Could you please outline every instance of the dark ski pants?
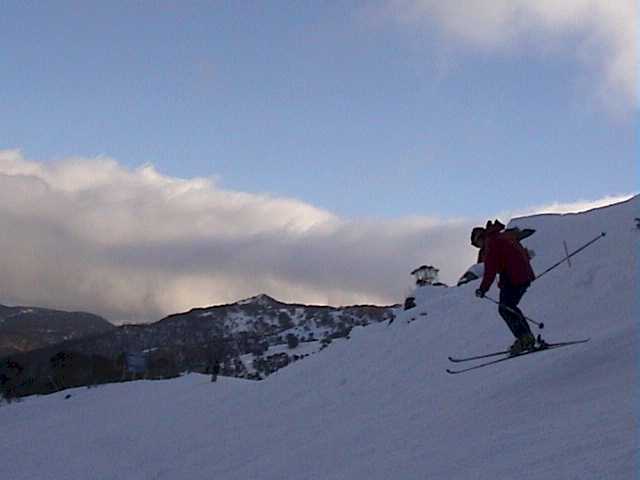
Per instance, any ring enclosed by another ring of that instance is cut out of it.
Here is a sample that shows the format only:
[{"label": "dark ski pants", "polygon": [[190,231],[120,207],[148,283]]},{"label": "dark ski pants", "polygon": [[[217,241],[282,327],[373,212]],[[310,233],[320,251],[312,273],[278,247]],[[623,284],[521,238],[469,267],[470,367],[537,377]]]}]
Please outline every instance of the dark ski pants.
[{"label": "dark ski pants", "polygon": [[500,299],[499,314],[504,320],[514,336],[518,338],[528,334],[532,334],[529,326],[522,312],[517,306],[528,288],[530,284],[528,283],[524,285],[517,286],[504,282],[500,290]]}]

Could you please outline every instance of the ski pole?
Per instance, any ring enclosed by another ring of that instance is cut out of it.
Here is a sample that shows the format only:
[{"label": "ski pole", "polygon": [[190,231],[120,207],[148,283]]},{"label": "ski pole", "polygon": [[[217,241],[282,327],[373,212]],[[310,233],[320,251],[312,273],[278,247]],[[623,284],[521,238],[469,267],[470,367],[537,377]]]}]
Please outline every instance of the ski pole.
[{"label": "ski pole", "polygon": [[522,317],[531,323],[537,326],[541,329],[544,329],[544,323],[542,322],[538,322],[524,315],[510,307],[501,303],[498,301],[490,297],[485,295],[483,298],[485,298],[490,301],[511,312],[519,316],[522,315]]},{"label": "ski pole", "polygon": [[535,277],[534,281],[539,279],[541,277],[566,261],[575,255],[588,247],[594,243],[598,240],[606,236],[606,232],[602,232],[602,233],[579,248],[575,250],[564,258],[545,270],[540,274]]}]

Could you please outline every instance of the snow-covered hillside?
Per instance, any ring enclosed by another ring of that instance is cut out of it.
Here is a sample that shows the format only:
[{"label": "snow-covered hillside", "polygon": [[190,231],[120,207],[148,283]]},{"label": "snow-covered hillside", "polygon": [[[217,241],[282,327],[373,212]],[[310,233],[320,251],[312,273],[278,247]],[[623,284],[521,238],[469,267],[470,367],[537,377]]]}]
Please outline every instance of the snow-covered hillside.
[{"label": "snow-covered hillside", "polygon": [[[172,378],[185,371],[207,373],[217,364],[222,375],[258,380],[270,375],[276,371],[320,351],[336,339],[348,337],[353,327],[388,321],[395,316],[396,306],[356,305],[338,307],[284,303],[262,294],[236,303],[192,309],[186,312],[174,314],[151,324],[123,325],[101,334],[91,335],[0,358],[0,393],[13,397],[49,393],[65,388],[107,383],[123,378],[124,360],[132,355],[142,359],[144,378]],[[4,345],[10,345],[13,339],[8,328],[16,323],[13,319],[0,326],[0,356]],[[47,319],[56,320],[51,315],[43,316],[38,313],[40,328],[29,331],[37,340],[42,341],[43,327]],[[31,314],[20,314],[20,323],[26,327],[34,323],[26,323]],[[3,313],[12,313],[12,308],[0,306],[0,321]]]},{"label": "snow-covered hillside", "polygon": [[591,336],[590,343],[518,358],[490,367],[456,376],[447,375],[448,355],[491,351],[510,344],[510,334],[491,303],[473,296],[478,281],[457,288],[422,288],[415,309],[406,312],[390,326],[379,324],[353,329],[350,340],[335,341],[329,348],[260,382],[223,378],[212,384],[206,376],[190,375],[174,380],[109,385],[94,389],[78,389],[0,407],[0,461],[4,478],[15,480],[39,478],[72,480],[99,479],[321,479],[325,480],[394,479],[632,479],[638,472],[637,250],[640,233],[634,225],[640,205],[637,197],[625,203],[578,215],[546,215],[520,219],[514,223],[538,230],[525,243],[537,252],[533,267],[539,272],[564,254],[563,240],[573,249],[606,230],[607,236],[573,259],[572,266],[562,265],[533,285],[521,305],[529,316],[546,324],[544,335],[550,341]]}]

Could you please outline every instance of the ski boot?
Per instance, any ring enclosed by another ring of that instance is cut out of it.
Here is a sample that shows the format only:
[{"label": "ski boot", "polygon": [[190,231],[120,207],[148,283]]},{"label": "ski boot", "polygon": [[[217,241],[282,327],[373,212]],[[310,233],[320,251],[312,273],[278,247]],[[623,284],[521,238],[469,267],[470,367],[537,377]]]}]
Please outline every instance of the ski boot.
[{"label": "ski boot", "polygon": [[535,337],[531,334],[526,334],[519,338],[514,341],[509,350],[511,356],[518,355],[526,351],[536,348],[536,341]]}]

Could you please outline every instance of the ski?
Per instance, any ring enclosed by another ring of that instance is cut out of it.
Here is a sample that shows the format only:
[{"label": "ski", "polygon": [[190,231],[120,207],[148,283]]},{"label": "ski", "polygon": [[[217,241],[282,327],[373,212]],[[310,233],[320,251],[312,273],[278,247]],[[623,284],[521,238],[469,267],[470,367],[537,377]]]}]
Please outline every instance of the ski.
[{"label": "ski", "polygon": [[453,357],[449,356],[448,359],[452,362],[457,363],[469,361],[491,357],[496,356],[509,354],[511,352],[508,350],[499,351],[490,353],[473,356],[465,357]]},{"label": "ski", "polygon": [[[591,339],[586,339],[566,342],[548,343],[545,346],[513,355],[509,355],[498,359],[457,370],[446,369],[447,373],[452,374],[457,374],[481,368],[530,354],[567,346],[579,344],[588,342]],[[493,353],[492,355],[497,355],[497,353]]]},{"label": "ski", "polygon": [[[486,354],[482,354],[473,356],[465,357],[453,357],[449,356],[448,359],[452,362],[457,363],[464,362],[497,356],[510,354],[510,350],[504,350]],[[576,343],[585,343],[591,339],[580,339],[582,340],[577,340],[562,342],[549,343],[543,340],[545,346],[561,346],[570,345]],[[538,350],[544,349],[539,347]]]}]

